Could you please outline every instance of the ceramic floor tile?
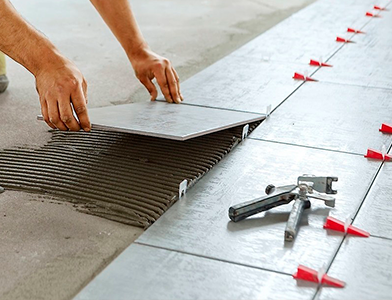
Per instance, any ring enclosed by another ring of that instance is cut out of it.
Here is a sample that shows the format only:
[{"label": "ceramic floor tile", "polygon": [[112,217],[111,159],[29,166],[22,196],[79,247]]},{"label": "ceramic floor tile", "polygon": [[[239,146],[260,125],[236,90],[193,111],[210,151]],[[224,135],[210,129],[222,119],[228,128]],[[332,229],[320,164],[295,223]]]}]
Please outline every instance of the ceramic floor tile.
[{"label": "ceramic floor tile", "polygon": [[311,72],[315,68],[302,64],[286,64],[264,61],[251,58],[242,58],[231,55],[226,57],[193,77],[182,84],[182,90],[186,104],[191,104],[259,113],[265,113],[267,106],[271,104],[272,109],[278,105],[303,83],[300,81],[292,79],[294,72]]},{"label": "ceramic floor tile", "polygon": [[347,44],[334,55],[328,62],[334,66],[331,68],[323,68],[319,70],[315,76],[321,81],[334,82],[342,84],[347,84],[385,88],[392,89],[392,54],[389,49],[392,43],[392,15],[389,11],[381,13],[383,18],[374,18],[368,25],[364,27],[365,34],[357,34],[351,39],[356,42]]},{"label": "ceramic floor tile", "polygon": [[366,34],[357,34],[354,39],[356,43],[364,47],[377,51],[377,49],[382,49],[388,50],[392,42],[392,15],[391,11],[392,7],[392,1],[389,1],[388,7],[389,11],[384,11],[378,12],[374,10],[370,10],[374,13],[378,13],[381,17],[377,18],[371,18],[371,21],[367,23],[363,29]]},{"label": "ceramic floor tile", "polygon": [[373,51],[354,44],[350,44],[342,49],[329,62],[334,66],[331,68],[323,68],[316,73],[314,77],[323,82],[331,82],[346,85],[355,85],[369,87],[375,87],[389,89],[392,94],[392,55],[390,51]]},{"label": "ceramic floor tile", "polygon": [[[238,147],[190,190],[184,198],[178,202],[139,238],[137,242],[245,264],[292,274],[300,263],[317,269],[330,260],[344,234],[328,232],[322,228],[326,216],[330,215],[342,219],[355,212],[365,195],[369,185],[380,164],[379,162],[370,162],[360,156],[305,148],[251,140],[246,140],[243,145]],[[291,205],[284,205],[236,223],[229,221],[228,208],[232,205],[263,196],[265,188],[268,184],[282,185],[295,184],[298,176],[303,174],[313,174],[323,176],[337,176],[340,180],[334,185],[338,192],[336,196],[336,207],[332,209],[325,206],[322,201],[312,200],[312,209],[305,213],[297,238],[294,243],[284,243],[284,231]]]},{"label": "ceramic floor tile", "polygon": [[315,292],[316,286],[311,284],[305,285],[298,284],[289,276],[227,263],[160,249],[134,244],[127,249],[86,287],[77,295],[76,300],[131,299],[310,299]]},{"label": "ceramic floor tile", "polygon": [[391,91],[380,89],[316,82],[307,82],[252,133],[251,138],[275,141],[293,144],[315,147],[361,154],[365,154],[368,148],[381,149],[384,144],[388,147],[392,140],[392,136],[384,134],[378,131],[382,123],[391,121],[392,104],[391,99]]},{"label": "ceramic floor tile", "polygon": [[347,237],[344,242],[328,273],[329,276],[335,277],[346,282],[346,287],[342,289],[334,288],[322,288],[316,298],[320,300],[325,299],[364,299],[368,300],[372,299],[376,300],[391,299],[392,291],[391,279],[392,277],[392,240],[381,239],[372,237],[367,238]]},{"label": "ceramic floor tile", "polygon": [[352,224],[367,231],[372,235],[384,237],[392,239],[392,209],[391,202],[392,188],[391,184],[392,176],[392,163],[385,163],[376,179],[357,216]]},{"label": "ceramic floor tile", "polygon": [[373,2],[369,0],[365,1],[357,1],[353,0],[347,1],[318,1],[290,17],[268,31],[242,47],[232,54],[242,57],[254,57],[260,59],[268,59],[285,62],[290,62],[309,63],[309,59],[319,59],[321,56],[325,60],[333,53],[343,45],[340,43],[336,42],[336,36],[347,38],[353,35],[346,32],[348,27],[361,28],[371,19],[365,17],[365,13],[368,9],[373,7]]},{"label": "ceramic floor tile", "polygon": [[179,105],[156,101],[157,102],[146,102],[90,109],[89,114],[93,128],[132,133],[178,140],[184,140],[211,133],[255,121],[264,119],[263,115],[245,113],[185,105]]}]

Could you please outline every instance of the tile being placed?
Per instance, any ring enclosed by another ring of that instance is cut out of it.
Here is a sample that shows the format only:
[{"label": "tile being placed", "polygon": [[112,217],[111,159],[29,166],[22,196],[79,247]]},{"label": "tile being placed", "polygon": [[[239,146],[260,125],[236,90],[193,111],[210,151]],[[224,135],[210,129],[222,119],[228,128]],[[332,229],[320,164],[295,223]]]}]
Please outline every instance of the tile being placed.
[{"label": "tile being placed", "polygon": [[383,134],[378,131],[382,123],[391,121],[392,102],[390,90],[316,82],[317,83],[307,83],[295,93],[252,133],[251,138],[261,139],[320,148],[342,151],[364,155],[369,147],[380,151],[383,145],[389,146],[392,140],[392,136]]},{"label": "tile being placed", "polygon": [[347,1],[331,0],[320,0],[288,18],[265,33],[256,38],[233,53],[240,57],[253,57],[259,59],[269,59],[275,61],[288,62],[309,63],[310,59],[318,59],[321,57],[325,60],[343,45],[335,41],[337,36],[348,38],[353,35],[347,32],[347,27],[361,28],[370,20],[365,17],[365,13],[368,8],[373,6],[373,2],[369,0],[363,1],[359,1],[351,0]]},{"label": "tile being placed", "polygon": [[299,285],[289,276],[242,266],[165,250],[141,245],[134,244],[129,247],[86,287],[76,296],[74,300],[139,299],[311,299],[318,287],[314,285]]},{"label": "tile being placed", "polygon": [[348,237],[345,240],[334,261],[327,275],[337,278],[346,282],[346,287],[342,289],[330,288],[322,287],[316,298],[320,300],[325,299],[375,299],[373,300],[391,299],[392,291],[391,279],[392,277],[392,240],[376,238],[375,237],[365,238]]},{"label": "tile being placed", "polygon": [[[344,234],[326,231],[322,228],[328,214],[341,219],[356,211],[365,195],[369,185],[380,164],[376,162],[370,162],[360,156],[259,141],[249,139],[244,142],[194,186],[183,198],[172,207],[136,241],[140,243],[253,266],[266,269],[293,274],[299,264],[303,264],[312,268],[319,269],[324,263],[328,263],[342,239]],[[340,180],[333,185],[338,191],[336,198],[336,207],[332,209],[325,206],[322,201],[312,199],[312,208],[305,212],[295,243],[284,242],[284,230],[292,205],[284,205],[236,223],[229,220],[228,211],[230,206],[266,195],[265,188],[269,183],[277,186],[296,184],[297,177],[303,174],[313,174],[323,176],[337,176]]]},{"label": "tile being placed", "polygon": [[292,79],[294,72],[311,72],[312,68],[310,66],[298,64],[286,64],[264,61],[251,58],[242,58],[231,55],[226,57],[189,79],[182,84],[182,92],[185,99],[184,103],[212,107],[221,108],[258,113],[265,113],[267,105],[271,105],[272,109],[278,105],[304,82]]},{"label": "tile being placed", "polygon": [[238,112],[185,105],[179,105],[156,101],[157,102],[146,102],[90,109],[89,114],[93,128],[145,135],[149,136],[166,138],[177,140],[185,140],[244,124],[264,119],[264,115]]},{"label": "tile being placed", "polygon": [[360,210],[354,221],[353,225],[370,232],[371,235],[383,237],[392,239],[392,209],[391,202],[392,188],[391,184],[392,176],[392,164],[387,162],[383,166],[375,181]]}]

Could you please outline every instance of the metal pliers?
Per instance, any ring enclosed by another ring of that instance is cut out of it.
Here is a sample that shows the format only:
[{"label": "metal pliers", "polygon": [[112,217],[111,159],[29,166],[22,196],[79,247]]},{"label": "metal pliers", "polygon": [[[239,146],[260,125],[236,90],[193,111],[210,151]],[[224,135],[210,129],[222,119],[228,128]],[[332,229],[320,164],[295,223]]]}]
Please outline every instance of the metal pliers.
[{"label": "metal pliers", "polygon": [[312,198],[324,201],[326,206],[335,207],[335,198],[324,194],[335,194],[338,192],[332,189],[332,183],[338,181],[338,177],[320,177],[312,175],[305,175],[298,177],[297,185],[291,185],[276,187],[273,185],[268,185],[265,191],[267,196],[262,197],[229,207],[229,216],[232,221],[237,222],[255,214],[262,212],[281,205],[287,204],[294,200],[295,200],[285,230],[285,241],[294,241],[302,215],[304,210],[310,208],[311,204],[308,198]]}]

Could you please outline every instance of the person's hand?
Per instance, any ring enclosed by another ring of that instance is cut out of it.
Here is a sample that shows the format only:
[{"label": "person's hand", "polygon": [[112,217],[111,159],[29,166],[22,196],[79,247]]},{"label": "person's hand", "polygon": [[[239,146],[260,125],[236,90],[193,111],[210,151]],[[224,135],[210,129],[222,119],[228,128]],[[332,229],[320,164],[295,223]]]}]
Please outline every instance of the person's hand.
[{"label": "person's hand", "polygon": [[[87,84],[82,74],[72,62],[66,59],[59,59],[59,61],[42,68],[36,74],[36,86],[40,101],[42,114],[45,121],[52,129],[79,131],[82,127],[84,131],[91,131],[91,126],[87,110]],[[73,111],[77,113],[77,118],[75,118]]]},{"label": "person's hand", "polygon": [[180,87],[178,74],[172,66],[169,60],[158,55],[149,49],[145,48],[136,52],[135,54],[129,56],[132,65],[136,76],[146,88],[150,94],[152,102],[157,96],[157,89],[152,81],[155,77],[158,84],[167,102],[172,103],[182,103],[183,97],[180,91]]}]

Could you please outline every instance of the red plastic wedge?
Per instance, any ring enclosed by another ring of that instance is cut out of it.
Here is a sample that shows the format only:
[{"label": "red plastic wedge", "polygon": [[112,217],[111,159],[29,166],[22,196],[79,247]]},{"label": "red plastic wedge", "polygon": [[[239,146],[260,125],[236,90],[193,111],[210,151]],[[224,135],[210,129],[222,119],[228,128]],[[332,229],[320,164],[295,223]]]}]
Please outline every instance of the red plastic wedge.
[{"label": "red plastic wedge", "polygon": [[336,40],[337,42],[350,43],[355,43],[353,41],[339,37],[337,37]]},{"label": "red plastic wedge", "polygon": [[328,67],[332,67],[332,65],[325,63],[321,62],[311,59],[309,64],[313,66],[317,66]]},{"label": "red plastic wedge", "polygon": [[303,280],[317,283],[326,284],[331,286],[343,288],[345,286],[345,282],[339,280],[331,277],[326,274],[324,274],[320,282],[319,283],[318,272],[315,270],[302,265],[298,265],[297,272],[292,277],[298,280]]},{"label": "red plastic wedge", "polygon": [[371,17],[382,17],[380,15],[371,13],[372,12],[366,12],[366,16]]},{"label": "red plastic wedge", "polygon": [[392,155],[385,154],[384,156],[384,160],[387,161],[392,161]]},{"label": "red plastic wedge", "polygon": [[310,77],[306,77],[303,75],[299,73],[295,72],[293,77],[292,78],[297,80],[310,81],[319,81]]},{"label": "red plastic wedge", "polygon": [[379,151],[374,150],[372,149],[368,149],[367,152],[367,154],[363,157],[368,158],[380,160],[384,160],[384,158],[383,154]]},{"label": "red plastic wedge", "polygon": [[357,30],[352,28],[348,28],[347,31],[348,32],[350,32],[358,34],[364,34],[366,33],[360,30]]},{"label": "red plastic wedge", "polygon": [[388,10],[384,7],[379,7],[381,6],[374,5],[373,9],[374,8],[376,10],[385,10],[383,11]]},{"label": "red plastic wedge", "polygon": [[[324,225],[323,228],[341,232],[345,232],[345,223],[335,218],[328,216]],[[349,225],[347,229],[347,233],[350,234],[359,236],[364,237],[369,237],[370,233],[367,232],[351,225]]]},{"label": "red plastic wedge", "polygon": [[312,81],[316,82],[319,81],[310,77],[306,77],[306,79],[304,80],[308,81]]},{"label": "red plastic wedge", "polygon": [[305,76],[296,72],[295,71],[293,78],[294,79],[301,80],[305,80]]},{"label": "red plastic wedge", "polygon": [[380,132],[387,133],[392,133],[392,125],[386,124],[387,123],[382,123],[381,128],[379,130]]}]

